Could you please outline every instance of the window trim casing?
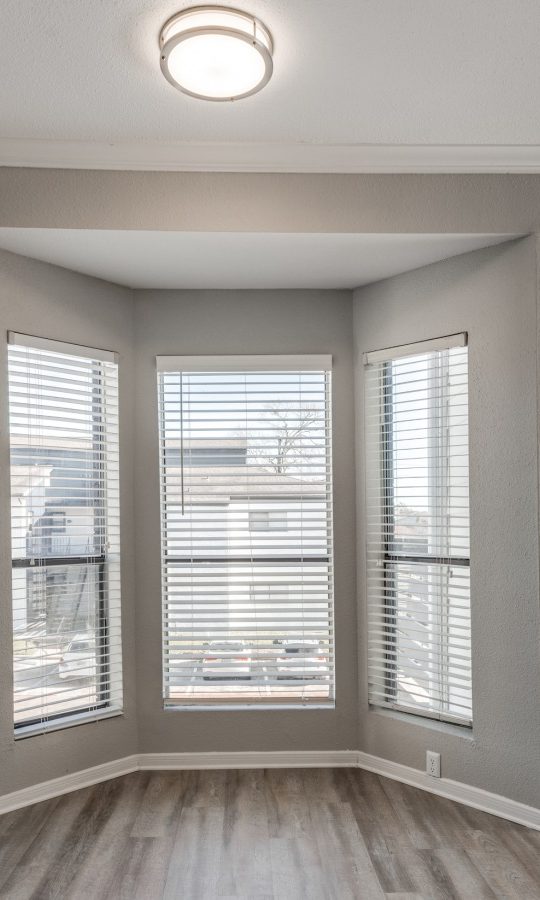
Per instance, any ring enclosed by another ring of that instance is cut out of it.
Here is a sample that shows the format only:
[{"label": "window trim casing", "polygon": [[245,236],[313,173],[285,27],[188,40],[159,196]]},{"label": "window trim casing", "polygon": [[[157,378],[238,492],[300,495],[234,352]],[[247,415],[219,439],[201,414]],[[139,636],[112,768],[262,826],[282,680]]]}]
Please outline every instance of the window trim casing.
[{"label": "window trim casing", "polygon": [[[112,558],[105,552],[95,554],[59,557],[47,556],[42,568],[52,568],[56,566],[94,565],[98,567],[97,597],[98,603],[98,629],[104,636],[99,643],[97,700],[95,704],[13,723],[13,739],[18,740],[75,726],[123,715],[123,674],[122,632],[120,623],[118,638],[119,672],[115,673],[119,686],[119,692],[112,690],[112,665],[109,651],[111,638],[110,631],[106,573],[108,564]],[[96,363],[111,363],[117,367],[116,394],[117,413],[119,417],[119,353],[108,349],[90,347],[69,342],[7,330],[7,344],[20,347],[87,359]],[[12,598],[11,577],[14,569],[38,569],[32,564],[33,556],[14,557],[10,554],[10,594]],[[96,432],[103,432],[103,416],[97,420],[93,416],[92,440],[100,448],[102,443],[96,440]],[[118,588],[118,613],[121,618],[121,587]],[[105,530],[107,526],[103,522],[98,530]],[[120,580],[120,555],[115,560],[119,567]],[[118,487],[120,480],[120,471],[118,471]],[[11,462],[7,470],[10,476]],[[121,517],[120,504],[117,513]],[[10,511],[10,533],[12,528]],[[8,445],[11,438],[8,431]]]},{"label": "window trim casing", "polygon": [[[156,356],[157,383],[160,474],[160,523],[165,519],[164,508],[165,496],[164,483],[166,459],[165,452],[161,445],[161,411],[163,400],[163,386],[159,376],[165,373],[230,372],[270,372],[313,371],[326,373],[325,386],[325,434],[329,439],[327,464],[330,475],[330,504],[327,508],[327,521],[329,516],[329,552],[326,556],[309,557],[309,562],[329,564],[330,584],[329,630],[333,645],[330,693],[328,698],[308,702],[301,700],[281,703],[279,699],[263,702],[255,700],[220,702],[183,703],[165,698],[164,633],[162,617],[162,677],[163,687],[162,708],[166,711],[178,712],[193,711],[278,711],[302,709],[336,709],[335,616],[335,586],[334,509],[333,452],[332,383],[333,358],[331,354],[284,354],[242,355],[222,355],[178,356],[174,355]],[[305,562],[305,557],[261,557],[256,558],[261,562],[278,562],[297,563]],[[162,616],[165,593],[163,582],[165,570],[162,533],[160,566],[161,570]],[[212,556],[208,558],[197,557],[198,562],[230,562],[230,556]],[[167,562],[185,562],[193,557],[167,557]],[[183,438],[181,438],[180,457],[183,461]],[[242,558],[235,557],[233,562],[242,562]],[[182,497],[183,493],[183,468],[182,464]],[[251,557],[246,557],[245,561],[251,561]]]},{"label": "window trim casing", "polygon": [[190,356],[156,356],[156,365],[158,372],[201,372],[210,371],[214,372],[254,371],[332,371],[332,354],[298,354],[264,355]]},{"label": "window trim casing", "polygon": [[[388,379],[387,371],[392,362],[416,355],[462,347],[469,347],[468,332],[460,332],[431,339],[423,340],[373,351],[367,351],[362,354],[364,373],[368,367],[382,363],[384,367],[384,378]],[[450,713],[410,706],[397,702],[374,702],[369,696],[369,676],[368,678],[368,709],[374,712],[394,712],[419,719],[435,721],[443,725],[447,724],[470,730],[473,726],[473,717],[467,718]],[[383,562],[383,571],[382,580],[386,584],[386,573],[388,565],[397,562],[410,562],[468,567],[470,573],[471,563],[470,557],[423,555],[392,553],[389,549],[392,542],[394,525],[392,508],[392,520],[389,524],[391,529],[384,532],[385,536],[381,543],[381,554]],[[385,415],[381,417],[382,428],[381,433],[386,435],[380,442],[383,448],[381,453],[383,490],[384,518],[388,518],[388,497],[390,496],[393,476],[392,453],[384,428],[384,419],[387,423],[393,421],[391,411],[386,408],[392,404],[385,403]],[[367,509],[368,495],[367,487],[368,469],[366,448],[368,435],[364,434],[364,443],[365,506],[364,514],[364,522],[366,529],[366,537],[364,551],[366,563],[365,568],[365,596],[369,602],[369,552],[368,548],[369,532]],[[397,679],[393,678],[389,686],[397,694]],[[366,630],[366,642],[370,637],[369,610],[368,605],[368,624]],[[392,634],[397,634],[397,625],[393,624]],[[385,658],[390,659],[392,654],[384,653]],[[364,388],[364,405],[366,401],[366,392]],[[470,411],[468,403],[467,414],[469,419]],[[364,417],[364,431],[366,426]]]},{"label": "window trim casing", "polygon": [[103,362],[110,362],[118,365],[119,361],[119,354],[118,352],[100,348],[94,348],[69,342],[11,331],[8,331],[8,344],[12,344],[24,346],[29,348],[66,354]]}]

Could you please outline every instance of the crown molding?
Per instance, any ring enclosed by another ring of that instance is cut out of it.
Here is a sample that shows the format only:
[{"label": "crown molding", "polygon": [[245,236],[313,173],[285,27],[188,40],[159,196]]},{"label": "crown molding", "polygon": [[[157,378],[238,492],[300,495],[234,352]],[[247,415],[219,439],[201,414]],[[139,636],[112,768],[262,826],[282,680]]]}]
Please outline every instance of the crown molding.
[{"label": "crown molding", "polygon": [[212,142],[98,142],[12,139],[4,138],[0,140],[0,166],[76,169],[209,172],[284,173],[518,173],[540,173],[540,145],[426,145],[275,143],[248,142],[238,143]]}]

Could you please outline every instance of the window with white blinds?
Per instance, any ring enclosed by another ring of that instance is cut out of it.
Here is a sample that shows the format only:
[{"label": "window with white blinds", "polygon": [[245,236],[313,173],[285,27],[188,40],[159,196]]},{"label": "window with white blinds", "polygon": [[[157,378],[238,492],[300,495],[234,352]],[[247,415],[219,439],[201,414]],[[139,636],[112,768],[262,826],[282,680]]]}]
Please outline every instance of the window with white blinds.
[{"label": "window with white blinds", "polygon": [[17,734],[70,724],[78,716],[96,718],[122,708],[120,614],[118,409],[118,368],[114,354],[10,332],[8,352],[11,483],[12,579],[14,678],[14,719]]},{"label": "window with white blinds", "polygon": [[468,358],[466,335],[455,335],[403,347],[366,354],[365,405],[367,482],[367,543],[369,698],[371,704],[467,725],[472,723],[468,455]]},{"label": "window with white blinds", "polygon": [[332,704],[334,695],[330,357],[284,357],[194,358],[158,357],[161,487],[164,699],[166,706],[282,704]]}]

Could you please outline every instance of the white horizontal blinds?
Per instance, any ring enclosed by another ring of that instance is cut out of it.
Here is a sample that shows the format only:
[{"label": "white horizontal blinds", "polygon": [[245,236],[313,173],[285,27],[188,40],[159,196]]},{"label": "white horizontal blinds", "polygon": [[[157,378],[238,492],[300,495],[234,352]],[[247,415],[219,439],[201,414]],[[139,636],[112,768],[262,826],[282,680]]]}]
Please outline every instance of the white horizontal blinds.
[{"label": "white horizontal blinds", "polygon": [[113,354],[68,345],[12,334],[8,350],[11,471],[12,573],[14,665],[14,715],[16,727],[56,725],[73,713],[87,713],[90,717],[121,706],[118,409],[118,369]]},{"label": "white horizontal blinds", "polygon": [[164,699],[170,705],[328,703],[333,701],[332,530],[330,388],[329,360],[297,359],[282,358],[280,369],[274,356],[268,364],[263,359],[206,360],[203,371],[199,362],[158,360],[161,453],[164,656]]},{"label": "white horizontal blinds", "polygon": [[468,353],[464,334],[408,347],[405,356],[398,348],[366,355],[367,548],[369,659],[369,699],[375,705],[397,708],[436,718],[467,724],[472,721],[469,549],[468,421]]}]

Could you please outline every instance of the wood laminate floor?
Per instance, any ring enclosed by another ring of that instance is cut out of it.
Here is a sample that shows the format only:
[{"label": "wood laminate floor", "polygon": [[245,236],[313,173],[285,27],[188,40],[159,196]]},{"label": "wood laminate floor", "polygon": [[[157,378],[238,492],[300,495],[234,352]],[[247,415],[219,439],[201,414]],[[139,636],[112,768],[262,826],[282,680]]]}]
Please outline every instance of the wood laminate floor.
[{"label": "wood laminate floor", "polygon": [[357,769],[208,771],[136,773],[54,799],[0,817],[0,897],[14,900],[57,898],[75,900],[203,900],[273,900],[279,898],[390,900],[516,898],[531,900],[540,899],[540,833]]}]

